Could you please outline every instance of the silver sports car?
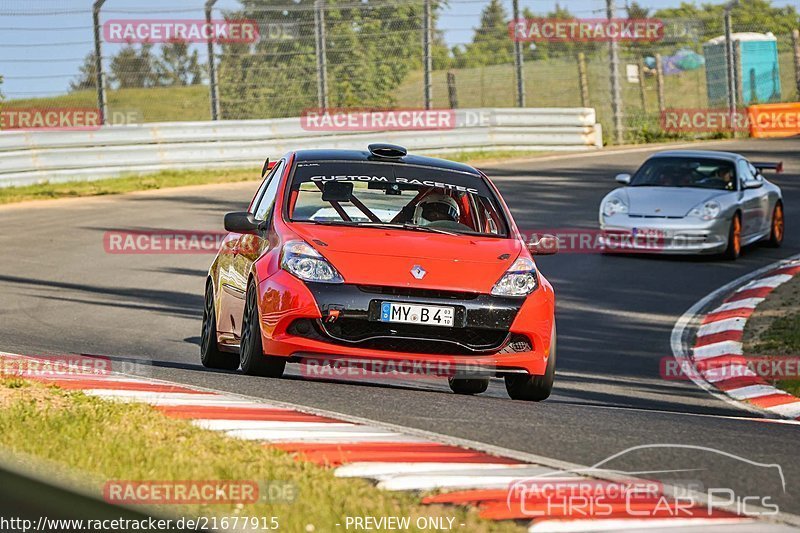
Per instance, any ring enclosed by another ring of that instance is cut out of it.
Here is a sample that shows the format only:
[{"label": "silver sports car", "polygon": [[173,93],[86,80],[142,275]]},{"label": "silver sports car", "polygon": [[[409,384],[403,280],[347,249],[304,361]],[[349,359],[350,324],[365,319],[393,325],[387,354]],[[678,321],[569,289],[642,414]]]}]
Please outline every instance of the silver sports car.
[{"label": "silver sports car", "polygon": [[701,253],[720,253],[731,259],[737,258],[743,246],[766,239],[773,246],[781,246],[784,234],[784,217],[781,189],[761,176],[764,170],[782,171],[782,163],[767,163],[751,162],[739,154],[714,151],[663,151],[648,158],[633,176],[626,174],[616,175],[616,180],[624,185],[605,196],[600,205],[599,216],[602,248],[608,252],[624,251],[686,254]]}]

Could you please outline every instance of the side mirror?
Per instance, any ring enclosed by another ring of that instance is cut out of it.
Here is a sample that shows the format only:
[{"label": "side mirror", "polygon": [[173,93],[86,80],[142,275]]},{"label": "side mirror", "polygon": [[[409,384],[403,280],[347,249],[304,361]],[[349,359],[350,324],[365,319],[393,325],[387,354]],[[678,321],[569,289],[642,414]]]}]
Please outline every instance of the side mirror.
[{"label": "side mirror", "polygon": [[267,158],[262,168],[261,175],[262,178],[264,178],[266,174],[269,170],[272,170],[275,166],[277,162],[275,161],[271,161]]},{"label": "side mirror", "polygon": [[259,223],[255,218],[253,214],[248,212],[235,212],[231,213],[227,213],[224,218],[224,226],[226,231],[245,234],[258,232],[259,228]]},{"label": "side mirror", "polygon": [[556,254],[559,250],[559,245],[557,237],[552,235],[544,235],[537,240],[538,241],[528,243],[527,246],[528,251],[533,255],[551,255]]},{"label": "side mirror", "polygon": [[758,179],[748,179],[743,182],[743,188],[746,189],[754,189],[759,188],[763,186],[763,181]]},{"label": "side mirror", "polygon": [[624,185],[629,185],[631,180],[631,175],[626,173],[621,173],[623,174],[618,174],[615,178],[616,181]]}]

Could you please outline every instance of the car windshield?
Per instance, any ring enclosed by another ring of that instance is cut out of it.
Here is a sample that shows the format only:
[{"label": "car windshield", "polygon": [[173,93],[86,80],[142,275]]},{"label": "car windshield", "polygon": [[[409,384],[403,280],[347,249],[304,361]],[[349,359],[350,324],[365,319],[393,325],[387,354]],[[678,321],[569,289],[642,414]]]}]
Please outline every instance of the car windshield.
[{"label": "car windshield", "polygon": [[288,211],[290,220],[326,224],[390,227],[407,230],[455,234],[475,234],[504,237],[508,235],[508,225],[493,193],[481,177],[474,174],[432,167],[393,163],[348,161],[309,161],[298,163],[293,176]]},{"label": "car windshield", "polygon": [[657,157],[646,161],[631,179],[631,186],[688,187],[723,190],[736,190],[734,162],[709,158],[681,157]]}]

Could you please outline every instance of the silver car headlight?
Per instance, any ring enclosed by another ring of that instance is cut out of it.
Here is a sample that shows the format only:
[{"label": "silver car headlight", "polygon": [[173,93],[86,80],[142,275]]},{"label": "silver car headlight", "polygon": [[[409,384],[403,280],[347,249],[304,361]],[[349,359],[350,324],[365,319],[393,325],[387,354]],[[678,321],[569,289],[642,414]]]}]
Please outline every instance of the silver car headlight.
[{"label": "silver car headlight", "polygon": [[497,296],[526,296],[535,290],[538,285],[537,275],[534,263],[531,259],[520,257],[511,265],[497,283],[493,287],[491,294]]},{"label": "silver car headlight", "polygon": [[293,240],[285,243],[282,250],[281,261],[281,267],[285,270],[304,281],[328,283],[344,283],[343,278],[333,266],[318,252],[312,247],[303,241]]},{"label": "silver car headlight", "polygon": [[721,213],[721,205],[717,201],[708,201],[701,205],[696,206],[689,212],[689,216],[697,217],[706,220],[712,220],[718,217]]},{"label": "silver car headlight", "polygon": [[602,210],[604,216],[609,217],[618,214],[623,214],[628,212],[628,206],[626,202],[621,198],[617,196],[612,196],[604,201],[603,205]]}]

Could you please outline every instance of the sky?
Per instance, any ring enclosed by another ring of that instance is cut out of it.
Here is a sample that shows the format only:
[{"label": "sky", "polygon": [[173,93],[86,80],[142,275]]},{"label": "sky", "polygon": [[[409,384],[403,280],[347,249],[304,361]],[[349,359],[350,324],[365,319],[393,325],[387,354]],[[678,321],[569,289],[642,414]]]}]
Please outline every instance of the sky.
[{"label": "sky", "polygon": [[[60,94],[67,91],[86,55],[93,49],[92,30],[91,0],[0,0],[0,74],[5,78],[0,88],[7,99],[28,98]],[[106,0],[100,22],[113,18],[160,18],[203,19],[203,0]],[[438,26],[449,46],[470,42],[481,12],[489,0],[449,0],[449,5],[441,14]],[[605,16],[605,0],[561,0],[560,5],[581,18],[596,18]],[[520,9],[529,8],[536,13],[544,13],[554,8],[555,0],[520,0]],[[639,0],[641,5],[654,9],[679,5],[681,0]],[[217,8],[221,10],[235,9],[239,5],[236,0],[218,0]],[[118,50],[120,45],[104,45],[103,56],[111,56]],[[774,5],[797,5],[797,0],[773,0]],[[615,0],[620,11],[624,13],[625,0]],[[504,0],[507,12],[511,13],[511,0]],[[200,46],[202,61],[206,60],[205,46]],[[709,3],[723,3],[713,0]]]}]

